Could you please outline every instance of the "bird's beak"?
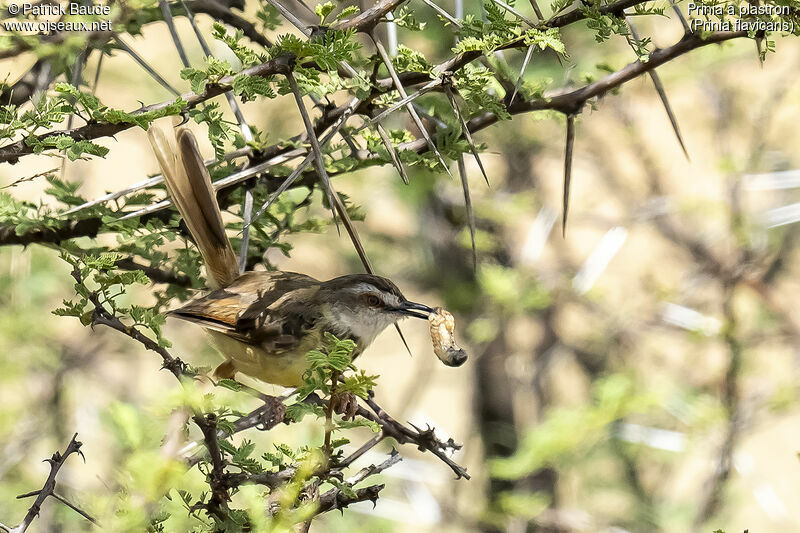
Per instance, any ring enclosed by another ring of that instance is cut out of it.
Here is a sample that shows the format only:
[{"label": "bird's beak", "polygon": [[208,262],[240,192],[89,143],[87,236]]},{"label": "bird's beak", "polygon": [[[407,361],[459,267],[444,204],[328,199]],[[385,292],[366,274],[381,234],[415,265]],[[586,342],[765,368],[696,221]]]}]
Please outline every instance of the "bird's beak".
[{"label": "bird's beak", "polygon": [[433,309],[423,304],[408,301],[400,304],[400,306],[395,310],[405,315],[424,319],[428,319],[428,315],[433,312]]}]

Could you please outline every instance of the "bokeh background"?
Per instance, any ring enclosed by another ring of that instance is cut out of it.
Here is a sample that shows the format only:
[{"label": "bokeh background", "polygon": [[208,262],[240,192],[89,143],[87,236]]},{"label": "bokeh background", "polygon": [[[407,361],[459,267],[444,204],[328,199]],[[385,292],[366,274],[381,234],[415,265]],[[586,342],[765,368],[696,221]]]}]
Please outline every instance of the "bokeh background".
[{"label": "bokeh background", "polygon": [[[366,217],[358,226],[377,272],[394,280],[410,299],[447,307],[457,316],[459,338],[472,357],[462,368],[446,368],[433,357],[425,323],[408,321],[402,325],[414,356],[410,357],[392,328],[382,333],[359,364],[380,377],[376,400],[397,419],[430,426],[464,444],[456,456],[474,478],[460,481],[437,459],[403,448],[404,461],[382,475],[388,485],[377,505],[365,504],[315,521],[312,531],[565,531],[644,532],[729,531],[786,532],[800,529],[800,486],[798,385],[800,328],[797,239],[800,129],[800,49],[791,37],[776,40],[776,51],[761,65],[751,40],[700,49],[659,68],[685,139],[690,159],[685,158],[649,79],[641,76],[578,115],[570,218],[565,237],[559,232],[565,121],[559,114],[522,114],[477,133],[491,185],[487,188],[471,158],[467,158],[478,229],[479,267],[473,274],[462,191],[458,181],[412,168],[408,187],[389,165],[336,178],[338,189],[360,204]],[[158,358],[122,336],[49,314],[73,293],[71,277],[53,249],[37,246],[0,248],[0,518],[14,522],[30,503],[15,496],[39,488],[49,469],[43,461],[78,431],[87,461],[71,459],[58,478],[60,489],[102,517],[111,508],[118,476],[149,475],[145,464],[169,425],[176,394],[173,376],[159,369]],[[627,43],[618,37],[600,45],[581,23],[562,31],[570,57],[562,66],[553,54],[537,54],[525,74],[528,83],[551,79],[555,88],[580,85],[586,76],[602,76],[601,63],[618,68],[636,58]],[[106,158],[66,163],[65,179],[82,182],[81,194],[88,199],[135,182],[158,170],[142,130],[130,129],[107,141],[112,150]],[[291,256],[269,256],[275,266],[324,279],[362,270],[347,238],[330,225],[320,232],[289,236]],[[128,56],[107,57],[96,93],[105,104],[126,110],[171,96],[138,69]],[[151,24],[131,44],[174,85],[188,90],[165,25]],[[243,105],[247,119],[276,140],[299,132],[300,118],[287,97]],[[421,2],[414,14],[429,25],[422,34],[400,33],[400,41],[434,59],[448,56],[452,34]],[[211,366],[219,359],[193,325],[168,321],[165,333],[182,359]],[[49,501],[31,531],[81,531],[90,527],[70,510]],[[321,440],[321,428],[313,421],[248,437],[262,444]],[[0,186],[61,164],[43,155],[0,167]],[[681,37],[679,21],[665,17],[641,22],[639,30],[664,47]],[[38,202],[45,185],[35,181],[13,188],[14,196]],[[203,57],[185,20],[176,19],[192,60]],[[35,58],[23,56],[2,63],[14,80]],[[513,50],[499,57],[518,71],[524,54]],[[324,218],[328,213],[315,201],[308,212]],[[130,296],[146,302],[147,288]],[[197,17],[203,28],[210,29],[209,17]],[[281,389],[253,383],[269,394]],[[400,113],[393,126],[408,126]],[[142,495],[126,495],[133,501],[149,501]],[[433,107],[439,95],[420,102]]]}]

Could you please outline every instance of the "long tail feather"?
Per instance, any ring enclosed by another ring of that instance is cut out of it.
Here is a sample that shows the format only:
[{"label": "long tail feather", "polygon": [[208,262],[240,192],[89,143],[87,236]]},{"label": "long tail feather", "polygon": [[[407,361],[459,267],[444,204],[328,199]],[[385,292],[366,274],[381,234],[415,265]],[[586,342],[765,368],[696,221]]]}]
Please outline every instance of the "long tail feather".
[{"label": "long tail feather", "polygon": [[209,278],[209,286],[215,288],[227,286],[239,275],[235,254],[226,235],[220,211],[207,169],[204,164],[193,135],[188,129],[182,128],[178,131],[176,143],[170,142],[169,136],[156,126],[151,125],[148,131],[148,135],[162,171],[168,191],[185,222],[200,251],[206,266]]}]

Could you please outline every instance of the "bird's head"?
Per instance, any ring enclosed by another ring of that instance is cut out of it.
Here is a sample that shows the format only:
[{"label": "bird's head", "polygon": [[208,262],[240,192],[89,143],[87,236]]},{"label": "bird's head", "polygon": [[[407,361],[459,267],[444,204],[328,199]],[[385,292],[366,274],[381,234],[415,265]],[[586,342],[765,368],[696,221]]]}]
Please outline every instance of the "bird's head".
[{"label": "bird's head", "polygon": [[426,319],[433,309],[425,305],[408,301],[394,283],[385,278],[369,274],[357,274],[338,277],[322,283],[318,295],[328,306],[329,312],[328,321],[331,327],[337,330],[336,334],[347,334],[358,338],[362,346],[367,346],[383,329],[405,317],[414,317]]}]

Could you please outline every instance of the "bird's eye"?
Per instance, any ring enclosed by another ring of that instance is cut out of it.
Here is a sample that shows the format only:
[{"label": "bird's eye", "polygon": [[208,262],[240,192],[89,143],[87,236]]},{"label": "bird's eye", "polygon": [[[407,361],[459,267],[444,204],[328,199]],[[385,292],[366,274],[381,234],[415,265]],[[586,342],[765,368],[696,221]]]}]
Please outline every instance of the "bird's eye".
[{"label": "bird's eye", "polygon": [[380,306],[381,302],[380,298],[374,294],[366,294],[362,297],[363,301],[369,306],[374,307]]}]

